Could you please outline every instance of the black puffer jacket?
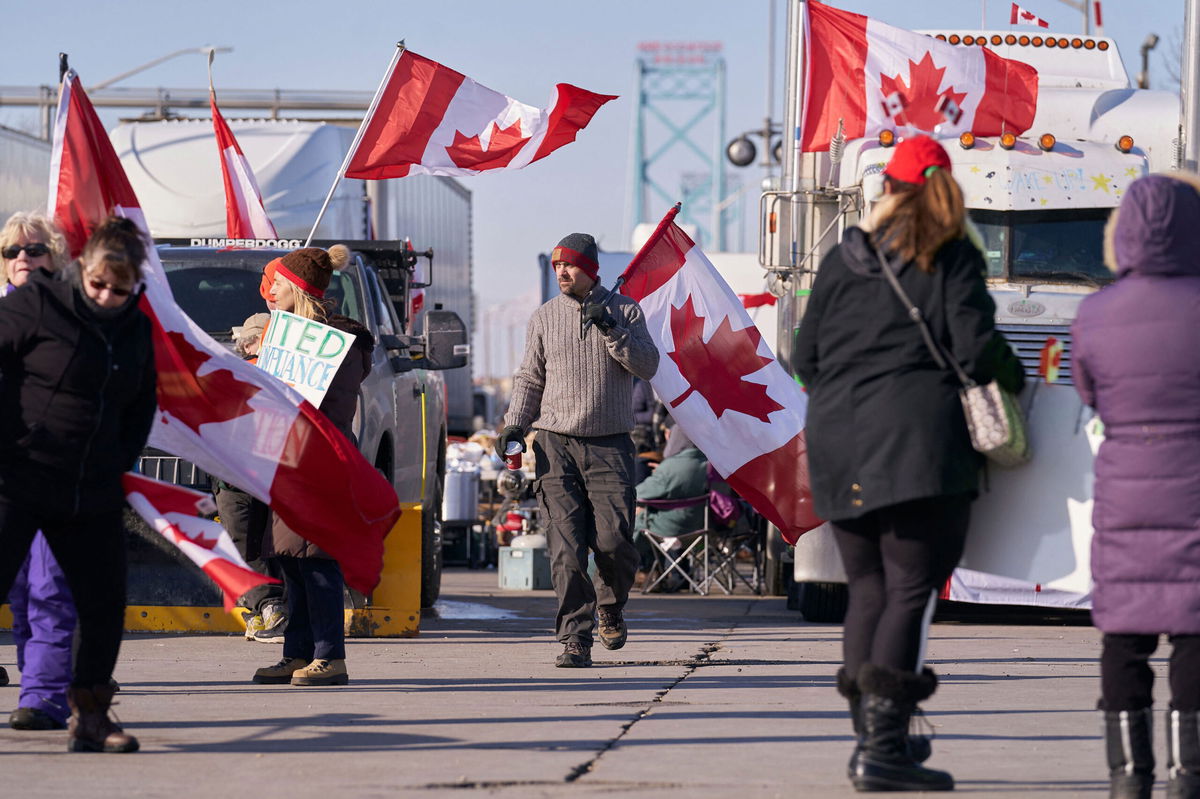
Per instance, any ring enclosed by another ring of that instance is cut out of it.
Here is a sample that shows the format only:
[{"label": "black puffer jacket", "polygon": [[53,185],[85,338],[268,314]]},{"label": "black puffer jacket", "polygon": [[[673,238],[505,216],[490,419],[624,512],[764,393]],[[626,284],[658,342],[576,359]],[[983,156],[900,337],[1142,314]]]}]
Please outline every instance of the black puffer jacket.
[{"label": "black puffer jacket", "polygon": [[[361,384],[370,372],[375,341],[369,330],[356,320],[335,314],[327,321],[330,326],[356,336],[352,347],[333,378],[320,406],[320,410],[353,444],[352,425]],[[315,557],[330,559],[329,555],[302,537],[273,513],[269,539],[264,545],[264,555],[269,556]]]},{"label": "black puffer jacket", "polygon": [[[972,448],[957,391],[959,384],[952,371],[938,367],[913,321],[885,278],[866,232],[851,227],[841,244],[822,261],[798,334],[795,366],[810,395],[806,431],[814,508],[823,519],[855,519],[868,511],[916,499],[976,492],[982,457]],[[913,262],[896,266],[900,284],[925,315],[934,336],[974,380],[983,383],[995,380],[1015,392],[1024,385],[1022,366],[994,325],[995,306],[986,288],[982,255],[966,238],[946,243],[935,257],[933,273],[922,272]]]},{"label": "black puffer jacket", "polygon": [[113,319],[99,321],[86,307],[68,273],[55,276],[40,270],[25,284],[0,301],[0,492],[7,500],[57,517],[113,511],[124,504],[121,475],[133,468],[149,434],[156,410],[156,376],[150,321],[133,302]]}]

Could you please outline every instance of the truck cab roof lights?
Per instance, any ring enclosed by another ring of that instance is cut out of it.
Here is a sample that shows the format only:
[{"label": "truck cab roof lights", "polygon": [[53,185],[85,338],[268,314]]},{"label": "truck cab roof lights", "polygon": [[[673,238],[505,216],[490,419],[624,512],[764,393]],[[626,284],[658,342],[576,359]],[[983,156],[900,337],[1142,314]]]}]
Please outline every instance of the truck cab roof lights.
[{"label": "truck cab roof lights", "polygon": [[1040,148],[1044,151],[1051,151],[1054,147],[1056,143],[1056,139],[1054,135],[1049,133],[1044,133],[1039,137],[1038,142]]},{"label": "truck cab roof lights", "polygon": [[1097,48],[1102,51],[1105,51],[1109,49],[1109,43],[1103,40],[1096,43]]},{"label": "truck cab roof lights", "polygon": [[1108,50],[1110,45],[1109,41],[1078,37],[1071,38],[1051,36],[1034,36],[1009,34],[1005,35],[995,34],[990,36],[952,33],[937,33],[933,38],[953,45],[982,46],[1018,45],[1022,47],[1030,46],[1069,49]]},{"label": "truck cab roof lights", "polygon": [[1017,35],[1009,34],[1004,37],[1004,43],[1010,45],[1017,44],[1018,40]]},{"label": "truck cab roof lights", "polygon": [[1084,41],[1083,45],[1084,49],[1091,50],[1096,48],[1096,44],[1095,40],[1089,39]]},{"label": "truck cab roof lights", "polygon": [[890,129],[885,129],[880,132],[878,138],[879,144],[883,147],[891,147],[895,144],[896,138],[895,132]]},{"label": "truck cab roof lights", "polygon": [[1071,40],[1071,47],[1074,49],[1078,49],[1082,47],[1084,42],[1079,38],[1075,38]]},{"label": "truck cab roof lights", "polygon": [[948,42],[953,45],[956,45],[962,42],[962,38],[956,34],[951,34],[948,38]]},{"label": "truck cab roof lights", "polygon": [[1018,38],[1018,42],[1020,46],[1029,46],[1031,42],[1030,37],[1026,35],[1022,35]]},{"label": "truck cab roof lights", "polygon": [[1010,132],[1003,133],[999,140],[1000,147],[1005,150],[1009,150],[1013,149],[1016,143],[1016,135]]},{"label": "truck cab roof lights", "polygon": [[961,134],[960,133],[959,140],[960,147],[964,149],[972,149],[975,144],[975,138],[974,134],[968,131]]},{"label": "truck cab roof lights", "polygon": [[1134,139],[1128,135],[1123,135],[1118,140],[1115,145],[1118,150],[1123,153],[1128,153],[1133,149],[1134,143]]},{"label": "truck cab roof lights", "polygon": [[1043,38],[1040,36],[1034,36],[1031,40],[1031,44],[1036,47],[1042,46],[1044,42]]}]

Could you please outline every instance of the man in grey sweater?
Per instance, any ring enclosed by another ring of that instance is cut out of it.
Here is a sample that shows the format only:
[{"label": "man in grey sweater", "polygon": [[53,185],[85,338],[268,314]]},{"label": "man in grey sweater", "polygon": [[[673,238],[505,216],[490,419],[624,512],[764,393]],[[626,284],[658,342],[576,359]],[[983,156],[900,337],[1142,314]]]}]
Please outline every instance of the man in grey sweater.
[{"label": "man in grey sweater", "polygon": [[[632,396],[634,376],[650,379],[657,369],[659,355],[637,302],[598,285],[598,248],[590,234],[573,233],[564,238],[551,254],[561,293],[537,309],[529,321],[524,361],[514,377],[511,400],[496,447],[502,458],[509,441],[522,443],[529,428],[535,429],[536,486],[551,559],[552,580],[559,604],[555,632],[565,651],[555,660],[558,667],[590,667],[593,632],[599,614],[598,635],[606,649],[620,649],[628,637],[623,612],[639,561],[632,541],[634,448],[629,433],[633,427]],[[587,572],[589,548],[594,552],[597,575],[594,585]]]}]

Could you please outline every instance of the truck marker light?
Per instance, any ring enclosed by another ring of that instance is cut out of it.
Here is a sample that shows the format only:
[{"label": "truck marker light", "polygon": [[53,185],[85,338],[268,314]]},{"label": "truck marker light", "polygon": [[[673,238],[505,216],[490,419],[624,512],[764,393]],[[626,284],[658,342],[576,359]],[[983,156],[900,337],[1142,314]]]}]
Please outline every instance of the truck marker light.
[{"label": "truck marker light", "polygon": [[1047,37],[1044,42],[1044,46],[1051,48],[1058,46],[1058,40],[1053,37]]},{"label": "truck marker light", "polygon": [[1106,41],[1099,41],[1097,44],[1098,50],[1105,51],[1109,49],[1109,43]]},{"label": "truck marker light", "polygon": [[878,138],[879,144],[883,147],[892,147],[895,143],[895,132],[890,129],[885,129],[880,131]]},{"label": "truck marker light", "polygon": [[999,142],[1002,149],[1009,150],[1013,149],[1016,143],[1016,135],[1010,132],[1006,132],[1000,137]]},{"label": "truck marker light", "polygon": [[1093,40],[1089,39],[1084,42],[1084,49],[1090,50],[1095,49],[1097,43]]},{"label": "truck marker light", "polygon": [[991,38],[991,43],[996,46],[1000,45],[1003,41],[1002,37],[998,35],[993,35]]},{"label": "truck marker light", "polygon": [[1018,40],[1019,44],[1022,46],[1029,46],[1031,42],[1030,38],[1026,35],[1021,35]]},{"label": "truck marker light", "polygon": [[1069,48],[1070,44],[1069,40],[1064,37],[1057,40],[1057,43],[1059,47],[1064,49]]},{"label": "truck marker light", "polygon": [[1121,153],[1127,153],[1131,151],[1134,145],[1134,139],[1128,135],[1124,135],[1119,138],[1115,146]]},{"label": "truck marker light", "polygon": [[967,35],[962,38],[962,43],[965,45],[975,45],[975,37],[971,35]]},{"label": "truck marker light", "polygon": [[1044,133],[1039,138],[1039,147],[1044,151],[1051,151],[1055,145],[1056,139],[1051,133]]},{"label": "truck marker light", "polygon": [[946,42],[947,38],[945,34],[937,34],[935,38],[940,41]]},{"label": "truck marker light", "polygon": [[973,133],[969,132],[964,132],[959,137],[959,145],[964,149],[972,149],[975,144],[975,137]]},{"label": "truck marker light", "polygon": [[777,213],[773,211],[769,213],[768,223],[769,221],[769,232],[774,235],[777,231]]},{"label": "truck marker light", "polygon": [[1043,41],[1042,37],[1038,36],[1034,36],[1031,40],[1032,46],[1039,47],[1043,45]]},{"label": "truck marker light", "polygon": [[1015,44],[1019,41],[1016,36],[1012,34],[1009,34],[1004,37],[1004,43],[1011,46]]},{"label": "truck marker light", "polygon": [[956,34],[951,34],[948,39],[948,42],[953,45],[959,44],[962,40],[960,36]]},{"label": "truck marker light", "polygon": [[1083,41],[1079,38],[1075,38],[1071,40],[1071,47],[1075,49],[1080,49],[1083,45]]}]

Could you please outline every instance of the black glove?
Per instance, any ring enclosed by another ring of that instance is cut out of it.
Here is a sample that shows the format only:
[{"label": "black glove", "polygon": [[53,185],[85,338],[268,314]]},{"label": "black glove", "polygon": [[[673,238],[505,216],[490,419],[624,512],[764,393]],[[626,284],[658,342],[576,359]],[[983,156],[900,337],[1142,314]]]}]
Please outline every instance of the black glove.
[{"label": "black glove", "polygon": [[525,451],[524,435],[520,427],[514,426],[507,426],[502,431],[495,441],[495,449],[499,457],[503,459],[505,457],[507,448],[509,442],[518,442],[521,446],[521,452]]},{"label": "black glove", "polygon": [[583,306],[582,311],[583,318],[585,323],[590,321],[603,332],[607,332],[613,328],[616,324],[616,320],[608,310],[605,305],[598,303],[588,303]]}]

